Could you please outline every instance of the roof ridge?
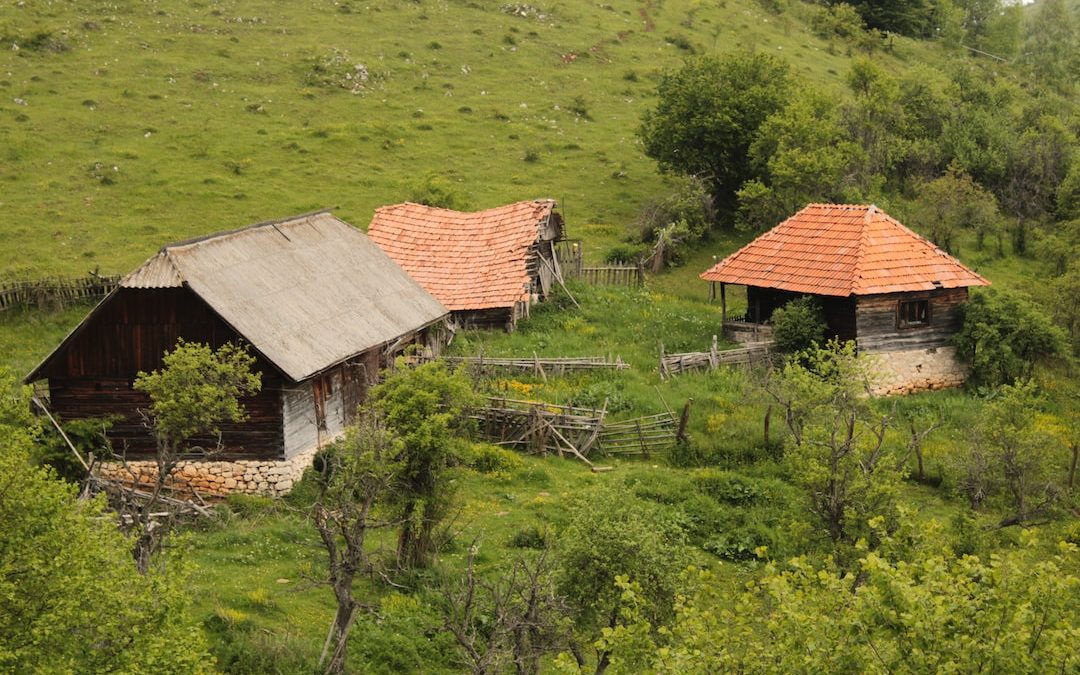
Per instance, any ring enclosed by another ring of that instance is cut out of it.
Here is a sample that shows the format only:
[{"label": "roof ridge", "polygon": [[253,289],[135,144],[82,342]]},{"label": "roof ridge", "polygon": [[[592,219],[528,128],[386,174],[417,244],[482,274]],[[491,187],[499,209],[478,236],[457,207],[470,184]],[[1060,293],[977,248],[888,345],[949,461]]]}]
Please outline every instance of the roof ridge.
[{"label": "roof ridge", "polygon": [[173,248],[180,248],[220,238],[224,238],[244,232],[262,227],[275,226],[331,212],[333,207],[327,207],[322,209],[282,218],[258,222],[230,230],[225,230],[167,244],[160,249],[158,253],[164,253]]},{"label": "roof ridge", "polygon": [[382,206],[375,209],[375,213],[404,206],[414,206],[432,210],[443,211],[464,215],[473,215],[496,211],[520,205],[526,205],[545,206],[550,204],[553,208],[557,208],[557,201],[553,198],[537,198],[531,199],[520,200],[506,204],[477,210],[461,210],[438,206],[429,205],[408,201]]},{"label": "roof ridge", "polygon": [[858,281],[862,278],[863,266],[865,259],[865,254],[869,244],[868,239],[870,227],[879,211],[873,203],[865,207],[866,211],[862,220],[859,236],[856,259],[852,271],[852,276],[849,280],[849,293],[854,294],[858,286]]}]

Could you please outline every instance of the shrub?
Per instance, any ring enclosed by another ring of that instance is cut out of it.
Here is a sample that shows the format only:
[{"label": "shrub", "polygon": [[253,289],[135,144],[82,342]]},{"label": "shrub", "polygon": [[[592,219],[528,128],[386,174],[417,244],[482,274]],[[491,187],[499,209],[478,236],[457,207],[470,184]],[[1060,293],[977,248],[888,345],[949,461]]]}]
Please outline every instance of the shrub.
[{"label": "shrub", "polygon": [[813,344],[822,342],[827,328],[822,310],[817,300],[809,295],[791,301],[774,311],[772,316],[774,343],[776,350],[786,354],[790,354],[810,348]]},{"label": "shrub", "polygon": [[551,543],[552,535],[550,528],[533,524],[525,527],[514,533],[509,542],[509,546],[513,548],[523,549],[540,550],[546,549]]},{"label": "shrub", "polygon": [[735,473],[706,468],[695,471],[691,474],[694,485],[700,492],[717,500],[732,504],[746,504],[761,501],[767,499],[767,494],[758,481]]},{"label": "shrub", "polygon": [[604,257],[604,261],[609,264],[631,263],[635,263],[645,258],[648,254],[648,247],[638,244],[633,244],[625,243],[623,244],[618,244],[609,249]]},{"label": "shrub", "polygon": [[954,342],[961,356],[972,362],[971,385],[994,387],[1032,376],[1035,364],[1067,353],[1065,334],[1032,302],[1016,294],[990,289],[973,295],[969,302],[961,306],[962,328],[954,337]]},{"label": "shrub", "polygon": [[464,450],[467,467],[484,474],[508,474],[518,470],[525,464],[520,456],[511,450],[487,443],[476,443]]},{"label": "shrub", "polygon": [[459,193],[447,177],[432,174],[428,174],[421,183],[415,186],[409,197],[410,201],[428,206],[458,210],[464,210],[468,208],[468,199]]}]

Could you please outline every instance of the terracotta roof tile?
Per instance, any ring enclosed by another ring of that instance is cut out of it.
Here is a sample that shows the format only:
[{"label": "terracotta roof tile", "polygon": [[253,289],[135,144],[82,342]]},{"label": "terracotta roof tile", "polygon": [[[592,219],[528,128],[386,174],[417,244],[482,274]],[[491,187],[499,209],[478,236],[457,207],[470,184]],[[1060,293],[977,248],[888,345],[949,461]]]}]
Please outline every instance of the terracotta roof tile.
[{"label": "terracotta roof tile", "polygon": [[528,250],[538,237],[541,227],[556,205],[551,199],[520,202],[484,211],[468,213],[408,203],[378,208],[368,229],[368,236],[429,292],[451,310],[471,310],[510,307],[528,297],[529,274],[526,268]]},{"label": "terracotta roof tile", "polygon": [[989,282],[931,243],[872,205],[811,204],[700,275],[705,280],[832,296],[864,295],[985,285]]}]

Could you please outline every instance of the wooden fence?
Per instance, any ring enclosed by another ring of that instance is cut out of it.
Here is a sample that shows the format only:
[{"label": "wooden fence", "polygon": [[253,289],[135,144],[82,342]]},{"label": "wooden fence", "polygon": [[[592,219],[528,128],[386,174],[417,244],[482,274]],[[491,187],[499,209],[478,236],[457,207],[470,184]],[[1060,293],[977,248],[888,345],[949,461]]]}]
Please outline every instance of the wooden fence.
[{"label": "wooden fence", "polygon": [[563,374],[574,371],[605,370],[627,370],[630,366],[619,357],[612,361],[610,357],[567,357],[539,358],[535,354],[531,357],[512,357],[506,358],[478,356],[470,357],[443,357],[449,365],[465,364],[472,372],[488,372],[494,370],[513,370],[532,373],[546,379],[547,374]]},{"label": "wooden fence", "polygon": [[592,452],[608,455],[649,455],[668,450],[685,437],[690,407],[688,401],[679,417],[670,411],[643,417],[615,422],[606,422],[607,401],[600,410],[531,401],[489,397],[488,405],[475,411],[471,418],[477,421],[481,432],[491,442],[536,454],[554,453],[561,457],[569,454],[593,466],[588,456]]},{"label": "wooden fence", "polygon": [[[681,425],[674,413],[664,412],[655,415],[605,424],[600,434],[600,450],[606,455],[640,455],[647,458],[653,454],[670,450],[685,432],[685,423]],[[684,410],[684,420],[688,414],[689,402]]]},{"label": "wooden fence", "polygon": [[645,282],[645,275],[643,266],[617,265],[598,267],[584,267],[580,269],[580,278],[586,282],[595,285],[643,286]]},{"label": "wooden fence", "polygon": [[770,343],[765,342],[748,344],[741,348],[726,350],[718,350],[717,339],[714,335],[709,352],[698,352],[666,354],[661,344],[660,373],[663,380],[687,372],[716,369],[722,365],[745,365],[765,362],[770,356]]},{"label": "wooden fence", "polygon": [[120,280],[120,276],[102,276],[94,274],[83,277],[59,277],[0,281],[0,311],[15,308],[62,309],[66,306],[90,300],[100,299],[116,288]]}]

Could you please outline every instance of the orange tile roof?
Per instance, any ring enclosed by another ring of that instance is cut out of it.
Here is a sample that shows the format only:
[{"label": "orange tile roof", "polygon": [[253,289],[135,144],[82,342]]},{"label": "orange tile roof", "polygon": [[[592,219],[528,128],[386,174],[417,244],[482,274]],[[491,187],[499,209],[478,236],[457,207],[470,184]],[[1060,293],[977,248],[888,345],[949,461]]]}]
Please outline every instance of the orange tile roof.
[{"label": "orange tile roof", "polygon": [[520,202],[483,211],[468,213],[410,203],[388,206],[377,209],[368,230],[368,236],[425,289],[451,310],[471,310],[512,307],[516,302],[528,299],[529,275],[526,266],[529,249],[539,236],[541,227],[556,205],[552,199]]},{"label": "orange tile roof", "polygon": [[966,267],[931,242],[913,232],[873,205],[810,204],[800,211],[700,275],[703,280],[786,290],[801,293],[835,296],[865,295],[987,285],[989,281]]}]

